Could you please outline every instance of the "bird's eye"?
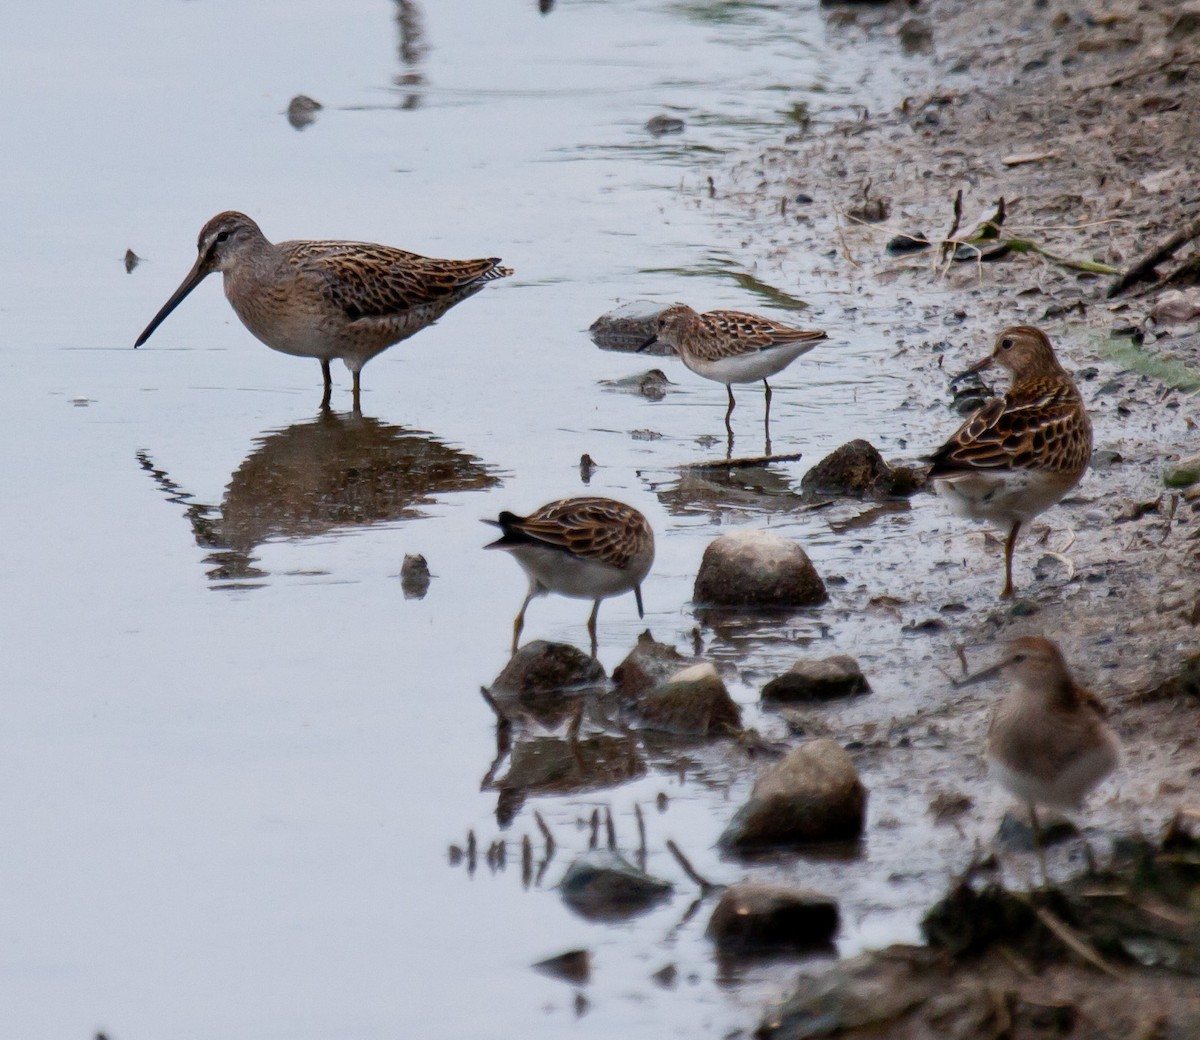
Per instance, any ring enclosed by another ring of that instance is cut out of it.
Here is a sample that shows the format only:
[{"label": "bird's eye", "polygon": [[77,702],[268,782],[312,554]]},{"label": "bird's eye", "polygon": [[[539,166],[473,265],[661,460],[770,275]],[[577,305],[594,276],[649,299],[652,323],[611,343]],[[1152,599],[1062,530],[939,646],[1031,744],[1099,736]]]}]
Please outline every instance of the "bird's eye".
[{"label": "bird's eye", "polygon": [[1012,661],[1015,663],[1020,663],[1026,660],[1026,655],[1022,654],[1017,654],[1013,656]]},{"label": "bird's eye", "polygon": [[1014,345],[1014,341],[1010,338],[1004,338],[1001,342],[1001,347],[1006,350],[1011,349]]},{"label": "bird's eye", "polygon": [[217,242],[222,243],[228,240],[231,234],[227,231],[222,231],[217,234],[216,239]]}]

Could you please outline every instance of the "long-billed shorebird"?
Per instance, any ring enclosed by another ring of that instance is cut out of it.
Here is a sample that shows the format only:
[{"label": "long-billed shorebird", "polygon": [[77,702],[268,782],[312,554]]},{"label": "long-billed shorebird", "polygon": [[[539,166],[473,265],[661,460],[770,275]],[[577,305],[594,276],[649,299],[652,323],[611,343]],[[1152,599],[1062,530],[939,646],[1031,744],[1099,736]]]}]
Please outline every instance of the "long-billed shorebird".
[{"label": "long-billed shorebird", "polygon": [[182,283],[134,343],[139,348],[178,304],[210,273],[222,271],[226,296],[245,328],[273,350],[320,360],[324,384],[323,406],[328,406],[332,389],[330,361],[340,357],[352,373],[354,409],[360,408],[360,372],[366,362],[392,345],[417,333],[490,281],[513,273],[496,258],[461,260],[436,259],[377,244],[342,241],[268,241],[252,218],[232,210],[213,217],[199,233],[197,261]]},{"label": "long-billed shorebird", "polygon": [[986,752],[990,773],[1002,787],[1028,807],[1045,880],[1045,861],[1036,807],[1041,805],[1064,810],[1077,809],[1088,794],[1115,769],[1121,756],[1117,737],[1105,721],[1103,709],[1095,695],[1075,682],[1057,645],[1046,638],[1029,636],[1012,639],[1003,658],[996,664],[959,681],[958,686],[974,683],[1002,674],[1015,682],[1010,694],[995,708],[987,737]]},{"label": "long-billed shorebird", "polygon": [[644,613],[640,587],[651,567],[655,553],[653,532],[647,520],[638,510],[615,500],[597,497],[580,497],[551,502],[524,517],[505,511],[495,520],[483,521],[501,528],[503,536],[484,547],[509,551],[529,578],[529,591],[514,621],[512,651],[516,653],[527,607],[533,598],[550,592],[595,601],[588,623],[593,657],[597,648],[596,621],[601,600],[633,590],[640,618]]},{"label": "long-billed shorebird", "polygon": [[1046,335],[1034,326],[1015,326],[998,334],[993,352],[954,380],[999,364],[1013,375],[1011,385],[1004,397],[993,399],[977,410],[931,458],[933,464],[928,476],[958,514],[991,521],[1009,528],[1005,544],[1005,582],[1001,597],[1013,596],[1012,563],[1013,549],[1021,526],[1063,498],[1081,479],[1091,458],[1092,427],[1079,390],[1058,361]]},{"label": "long-billed shorebird", "polygon": [[761,316],[734,311],[720,310],[699,313],[687,305],[678,304],[667,308],[658,316],[656,333],[642,344],[639,350],[644,350],[658,340],[673,347],[687,367],[699,375],[727,386],[728,405],[725,417],[726,428],[732,439],[731,417],[735,405],[732,384],[763,381],[765,402],[764,427],[769,440],[769,420],[772,391],[768,380],[827,337],[824,331],[798,329]]}]

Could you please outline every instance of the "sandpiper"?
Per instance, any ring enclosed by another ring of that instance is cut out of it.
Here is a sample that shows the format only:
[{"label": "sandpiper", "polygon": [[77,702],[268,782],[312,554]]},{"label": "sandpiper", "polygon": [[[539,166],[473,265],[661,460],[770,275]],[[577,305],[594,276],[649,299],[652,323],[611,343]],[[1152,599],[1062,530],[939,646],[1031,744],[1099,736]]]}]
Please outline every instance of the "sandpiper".
[{"label": "sandpiper", "polygon": [[1104,720],[1104,711],[1095,695],[1075,682],[1056,643],[1044,638],[1028,636],[1012,639],[1003,658],[998,663],[959,681],[959,685],[971,684],[1002,673],[1014,680],[1014,688],[995,710],[987,737],[986,752],[990,774],[1012,795],[1028,806],[1044,879],[1045,865],[1036,805],[1066,810],[1077,809],[1089,792],[1116,768],[1120,755],[1118,739]]},{"label": "sandpiper", "polygon": [[579,497],[551,502],[524,517],[501,511],[498,520],[483,521],[501,528],[503,536],[485,547],[509,550],[529,577],[529,591],[514,621],[512,651],[516,653],[527,607],[533,598],[550,592],[595,601],[588,623],[593,657],[597,650],[596,621],[601,600],[633,590],[640,618],[644,613],[640,587],[654,560],[654,536],[647,519],[637,510],[619,501],[597,497]]},{"label": "sandpiper", "polygon": [[658,316],[656,333],[642,344],[638,350],[644,350],[657,341],[666,343],[675,349],[686,366],[699,375],[727,386],[728,406],[724,421],[732,438],[730,418],[735,406],[732,384],[762,381],[765,389],[765,426],[769,438],[769,418],[772,393],[768,378],[780,372],[828,336],[824,331],[798,329],[764,317],[735,311],[717,310],[701,313],[686,305],[678,304],[667,308]]},{"label": "sandpiper", "polygon": [[179,303],[211,272],[223,272],[225,295],[245,327],[273,350],[320,360],[324,383],[323,407],[329,404],[332,387],[330,361],[340,357],[352,373],[354,409],[360,408],[360,371],[369,359],[433,323],[454,305],[478,291],[486,282],[512,274],[497,258],[462,260],[435,259],[377,244],[341,241],[268,241],[254,220],[240,212],[227,211],[211,218],[198,235],[198,259],[186,278],[137,339],[134,348],[141,346]]},{"label": "sandpiper", "polygon": [[954,380],[998,364],[1013,373],[1009,392],[979,408],[933,456],[929,475],[937,489],[959,515],[989,520],[1008,527],[1005,549],[1005,581],[1001,597],[1013,596],[1012,563],[1013,548],[1021,526],[1063,498],[1079,482],[1089,463],[1092,445],[1091,423],[1076,385],[1060,365],[1046,334],[1032,326],[1016,326],[999,333],[993,352]]}]

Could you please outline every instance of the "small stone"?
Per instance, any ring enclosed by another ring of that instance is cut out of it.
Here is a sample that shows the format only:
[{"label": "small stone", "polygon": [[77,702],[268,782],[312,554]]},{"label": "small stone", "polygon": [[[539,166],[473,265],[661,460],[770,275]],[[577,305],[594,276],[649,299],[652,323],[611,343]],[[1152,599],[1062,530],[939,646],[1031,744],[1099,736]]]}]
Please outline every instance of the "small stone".
[{"label": "small stone", "polygon": [[899,40],[904,51],[910,53],[915,53],[929,50],[933,43],[933,29],[924,19],[910,18],[903,22],[898,31]]},{"label": "small stone", "polygon": [[136,255],[132,249],[127,249],[124,258],[124,266],[127,273],[131,273],[139,263],[141,258]]},{"label": "small stone", "polygon": [[1151,311],[1151,316],[1157,325],[1168,325],[1192,321],[1200,316],[1200,289],[1191,289],[1187,291],[1167,290],[1158,296]]},{"label": "small stone", "polygon": [[303,130],[315,121],[316,115],[324,106],[307,95],[297,95],[289,103],[286,115],[290,125],[297,130]]},{"label": "small stone", "polygon": [[800,205],[805,205],[813,203],[814,201],[813,197],[805,193],[797,193],[793,198],[793,203]]},{"label": "small stone", "polygon": [[608,920],[628,918],[649,909],[669,897],[673,889],[672,883],[648,875],[611,850],[601,849],[586,853],[571,864],[559,885],[564,901],[580,915],[592,919]]},{"label": "small stone", "polygon": [[421,599],[426,595],[431,581],[431,576],[426,559],[420,554],[405,554],[400,573],[402,591],[406,599]]},{"label": "small stone", "polygon": [[840,745],[829,739],[818,739],[795,748],[780,761],[767,767],[756,782],[747,803],[738,811],[720,839],[721,847],[742,852],[758,849],[820,842],[856,839],[861,835],[865,818],[866,794],[850,756]]},{"label": "small stone", "polygon": [[661,136],[669,134],[681,133],[685,128],[685,121],[680,118],[660,114],[649,119],[645,125],[645,129],[654,136]]},{"label": "small stone", "polygon": [[497,701],[516,699],[524,700],[550,694],[558,694],[577,688],[595,685],[606,681],[605,669],[597,660],[568,644],[535,640],[521,647],[493,682],[490,691]]},{"label": "small stone", "polygon": [[801,660],[794,663],[788,672],[769,681],[763,688],[761,696],[764,701],[788,702],[823,700],[869,693],[870,688],[855,658],[845,655],[835,655],[826,658]]},{"label": "small stone", "polygon": [[683,735],[706,735],[740,730],[741,716],[740,709],[730,695],[712,663],[704,662],[684,668],[639,698],[638,713],[647,728]]},{"label": "small stone", "polygon": [[570,983],[580,985],[587,983],[590,977],[591,955],[587,949],[574,949],[532,964],[535,970]]},{"label": "small stone", "polygon": [[914,471],[901,467],[892,467],[884,461],[877,449],[864,439],[856,439],[843,445],[812,467],[803,477],[801,483],[802,490],[815,494],[839,494],[860,498],[910,494],[920,486],[921,481]]},{"label": "small stone", "polygon": [[919,232],[914,234],[899,234],[890,239],[885,250],[890,254],[895,255],[924,250],[932,247],[924,233]]},{"label": "small stone", "polygon": [[808,949],[826,945],[831,941],[839,926],[839,912],[836,900],[817,892],[780,885],[743,882],[727,887],[714,910],[705,933],[726,953],[749,953],[771,948]]},{"label": "small stone", "polygon": [[676,650],[673,646],[655,641],[650,631],[646,630],[639,635],[636,646],[614,670],[612,676],[618,692],[628,699],[635,699],[645,692],[662,683],[692,662]]},{"label": "small stone", "polygon": [[758,530],[739,530],[720,536],[706,548],[695,583],[693,597],[697,604],[708,606],[775,609],[808,606],[825,602],[828,597],[824,584],[799,543],[773,532]]},{"label": "small stone", "polygon": [[1200,481],[1200,454],[1194,454],[1180,459],[1166,466],[1163,473],[1163,481],[1166,487],[1177,488],[1187,487]]}]

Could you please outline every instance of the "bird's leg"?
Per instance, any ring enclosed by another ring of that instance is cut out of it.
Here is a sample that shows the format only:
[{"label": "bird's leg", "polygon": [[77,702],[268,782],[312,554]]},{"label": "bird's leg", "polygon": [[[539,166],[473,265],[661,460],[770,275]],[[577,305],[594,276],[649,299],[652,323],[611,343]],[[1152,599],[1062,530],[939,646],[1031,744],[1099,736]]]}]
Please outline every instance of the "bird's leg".
[{"label": "bird's leg", "polygon": [[1050,885],[1049,881],[1044,848],[1041,831],[1034,803],[1029,803],[1030,816],[1036,852],[1042,876],[1043,887],[1049,889]]},{"label": "bird's leg", "polygon": [[634,589],[636,602],[639,614],[639,618],[644,618],[644,612],[643,603],[640,585],[634,587]]},{"label": "bird's leg", "polygon": [[332,380],[329,360],[323,359],[320,361],[323,379],[323,395],[321,406],[322,410],[330,408],[332,389]]},{"label": "bird's leg", "polygon": [[[769,427],[770,413],[770,409],[772,397],[772,391],[766,378],[763,379],[765,391],[765,405],[764,426],[765,436],[768,443],[770,438]],[[770,453],[768,448],[766,454]]]},{"label": "bird's leg", "polygon": [[591,654],[593,658],[596,658],[598,647],[596,626],[599,607],[601,600],[596,598],[587,626],[591,641]]},{"label": "bird's leg", "polygon": [[354,370],[352,374],[352,403],[353,411],[357,414],[361,412],[360,391],[360,370]]},{"label": "bird's leg", "polygon": [[517,651],[519,638],[523,628],[526,610],[530,602],[534,596],[534,590],[531,589],[527,595],[513,623],[513,638],[511,651],[514,656]]},{"label": "bird's leg", "polygon": [[1019,520],[1014,522],[1005,543],[1005,584],[1001,594],[1001,598],[1012,598],[1014,594],[1012,575],[1012,557],[1015,544],[1021,525]]}]

